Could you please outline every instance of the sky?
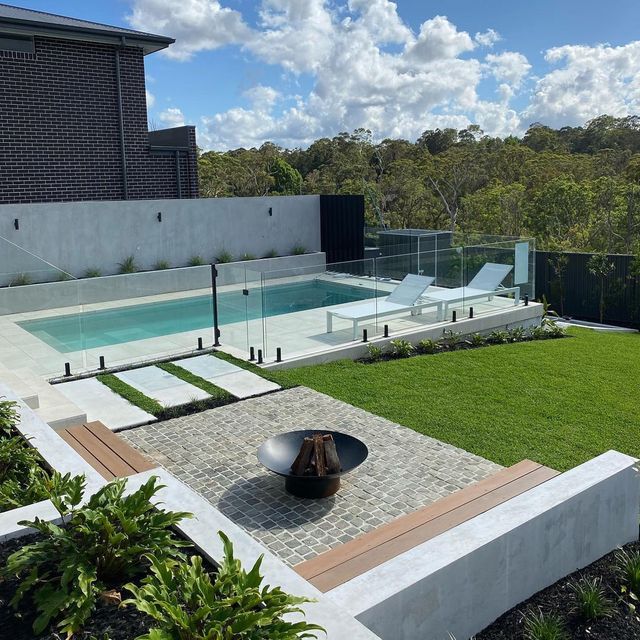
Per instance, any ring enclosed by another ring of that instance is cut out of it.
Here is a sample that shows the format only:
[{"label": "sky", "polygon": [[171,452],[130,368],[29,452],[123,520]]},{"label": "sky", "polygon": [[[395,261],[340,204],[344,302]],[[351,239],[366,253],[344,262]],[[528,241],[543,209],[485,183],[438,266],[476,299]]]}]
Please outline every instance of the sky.
[{"label": "sky", "polygon": [[195,124],[199,146],[205,150],[260,146],[266,140],[288,148],[308,146],[315,139],[361,128],[370,129],[375,142],[388,137],[415,140],[426,129],[449,127],[459,129],[477,123],[487,135],[522,135],[534,121],[555,127],[580,125],[602,113],[620,116],[640,113],[640,0],[309,0],[4,0],[18,6],[171,36],[177,41],[165,51],[145,57],[150,126],[157,128]]}]

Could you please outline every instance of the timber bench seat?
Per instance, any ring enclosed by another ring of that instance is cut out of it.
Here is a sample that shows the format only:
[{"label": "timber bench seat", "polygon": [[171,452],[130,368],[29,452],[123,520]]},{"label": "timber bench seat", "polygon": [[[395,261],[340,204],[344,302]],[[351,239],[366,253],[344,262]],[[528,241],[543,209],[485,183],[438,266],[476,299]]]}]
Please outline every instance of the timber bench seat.
[{"label": "timber bench seat", "polygon": [[377,566],[471,519],[476,516],[557,476],[559,472],[529,460],[524,460],[509,468],[503,469],[483,480],[455,492],[429,505],[370,531],[350,541],[295,566],[294,570],[321,591],[326,592]]},{"label": "timber bench seat", "polygon": [[158,467],[150,462],[131,446],[126,443],[99,421],[95,421],[58,430],[58,433],[74,450],[106,479],[111,480],[115,478],[128,476]]}]

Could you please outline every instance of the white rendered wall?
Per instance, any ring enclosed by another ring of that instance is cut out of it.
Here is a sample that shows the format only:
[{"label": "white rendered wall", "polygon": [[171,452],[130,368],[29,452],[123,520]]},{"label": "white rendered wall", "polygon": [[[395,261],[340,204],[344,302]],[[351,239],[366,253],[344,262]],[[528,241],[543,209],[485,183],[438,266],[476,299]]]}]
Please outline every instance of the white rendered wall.
[{"label": "white rendered wall", "polygon": [[450,633],[458,640],[466,640],[489,625],[503,613],[545,587],[600,558],[619,546],[638,539],[638,519],[640,500],[640,482],[633,458],[614,451],[609,451],[395,558],[328,592],[328,596],[348,610],[369,628],[385,640],[450,640]]}]

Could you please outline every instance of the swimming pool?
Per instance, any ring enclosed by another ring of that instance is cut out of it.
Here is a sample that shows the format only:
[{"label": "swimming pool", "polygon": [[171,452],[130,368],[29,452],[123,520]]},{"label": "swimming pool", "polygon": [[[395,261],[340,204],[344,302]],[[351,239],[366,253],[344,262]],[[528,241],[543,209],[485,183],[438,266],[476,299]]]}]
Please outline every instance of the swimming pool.
[{"label": "swimming pool", "polygon": [[[18,322],[21,327],[59,352],[64,353],[118,344],[212,327],[212,300],[210,295],[171,300]],[[241,290],[218,293],[218,312],[220,325],[290,313],[373,298],[377,295],[388,295],[387,291],[377,291],[373,288],[318,280],[313,280],[265,287],[253,290],[246,297]]]}]

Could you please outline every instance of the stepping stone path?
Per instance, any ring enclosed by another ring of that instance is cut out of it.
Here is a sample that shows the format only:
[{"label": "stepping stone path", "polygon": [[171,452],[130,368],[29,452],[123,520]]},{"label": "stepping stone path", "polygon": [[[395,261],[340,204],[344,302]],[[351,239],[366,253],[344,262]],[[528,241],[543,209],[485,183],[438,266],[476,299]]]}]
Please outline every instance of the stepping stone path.
[{"label": "stepping stone path", "polygon": [[155,400],[165,407],[171,407],[188,403],[194,400],[206,399],[210,395],[201,389],[190,384],[155,366],[149,366],[122,372],[115,374],[119,379],[138,390],[148,397]]},{"label": "stepping stone path", "polygon": [[133,405],[94,378],[90,378],[59,384],[54,387],[70,400],[80,409],[86,413],[88,422],[99,421],[113,430],[129,426],[144,424],[156,420],[154,416]]},{"label": "stepping stone path", "polygon": [[280,389],[280,386],[238,366],[211,355],[202,355],[174,362],[179,366],[227,391],[238,398],[242,399]]}]

